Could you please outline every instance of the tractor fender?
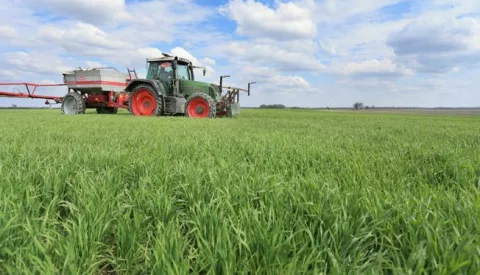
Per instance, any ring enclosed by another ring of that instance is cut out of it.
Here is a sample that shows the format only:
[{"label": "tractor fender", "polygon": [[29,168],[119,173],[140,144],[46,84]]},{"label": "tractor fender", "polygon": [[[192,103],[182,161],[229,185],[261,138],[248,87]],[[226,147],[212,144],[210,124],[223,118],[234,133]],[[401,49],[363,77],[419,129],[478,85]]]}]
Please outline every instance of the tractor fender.
[{"label": "tractor fender", "polygon": [[157,81],[149,79],[137,79],[130,82],[125,89],[126,92],[131,92],[134,88],[136,86],[139,84],[148,84],[152,86],[154,88],[158,95],[163,96],[164,92],[164,88],[163,85],[159,85],[159,84]]},{"label": "tractor fender", "polygon": [[164,86],[159,84],[157,81],[149,79],[135,79],[129,83],[125,89],[126,92],[130,93],[137,85],[142,84],[147,84],[153,87],[155,91],[161,98],[162,103],[164,109],[165,105],[165,101],[164,96],[165,92],[165,88]]}]

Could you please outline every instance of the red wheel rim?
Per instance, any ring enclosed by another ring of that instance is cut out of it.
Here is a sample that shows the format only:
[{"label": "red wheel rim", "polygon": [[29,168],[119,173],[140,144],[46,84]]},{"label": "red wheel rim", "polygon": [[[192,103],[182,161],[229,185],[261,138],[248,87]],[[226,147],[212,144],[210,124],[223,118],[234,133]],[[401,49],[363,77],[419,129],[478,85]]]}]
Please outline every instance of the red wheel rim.
[{"label": "red wheel rim", "polygon": [[155,114],[156,106],[157,108],[157,103],[156,99],[148,89],[141,89],[135,93],[132,99],[132,111],[134,115],[139,116],[152,116]]},{"label": "red wheel rim", "polygon": [[191,117],[208,117],[210,112],[210,107],[206,99],[200,98],[193,98],[189,103],[187,109],[188,115]]}]

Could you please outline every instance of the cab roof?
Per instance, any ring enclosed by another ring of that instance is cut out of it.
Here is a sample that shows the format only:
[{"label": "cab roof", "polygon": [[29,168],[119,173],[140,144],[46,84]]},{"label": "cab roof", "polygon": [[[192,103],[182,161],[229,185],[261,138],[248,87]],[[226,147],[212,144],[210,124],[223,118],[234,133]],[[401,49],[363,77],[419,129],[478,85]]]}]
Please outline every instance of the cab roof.
[{"label": "cab roof", "polygon": [[176,58],[179,61],[183,63],[187,63],[189,64],[193,63],[189,60],[181,57],[173,56],[163,53],[163,57],[161,57],[147,58],[147,62],[157,62],[168,61],[172,61]]}]

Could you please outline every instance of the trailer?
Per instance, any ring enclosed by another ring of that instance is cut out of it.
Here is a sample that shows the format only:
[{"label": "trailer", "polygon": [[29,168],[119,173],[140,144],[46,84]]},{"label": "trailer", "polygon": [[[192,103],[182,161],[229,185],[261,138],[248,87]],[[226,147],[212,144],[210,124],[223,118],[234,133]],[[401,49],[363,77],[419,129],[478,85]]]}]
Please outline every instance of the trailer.
[{"label": "trailer", "polygon": [[[116,113],[119,107],[127,109],[128,94],[124,90],[128,83],[134,79],[138,78],[136,71],[127,68],[127,74],[123,73],[112,67],[103,67],[88,69],[78,68],[72,71],[63,72],[63,83],[49,84],[24,83],[14,82],[0,82],[0,97],[45,99],[45,105],[54,104],[62,104],[62,113],[67,114],[71,114],[84,113],[86,108],[95,108],[98,113]],[[41,95],[37,94],[38,88],[44,88],[47,87],[67,87],[67,94],[63,96]],[[3,91],[1,87],[14,86],[14,87],[11,92]],[[23,86],[24,92],[20,88],[15,86]],[[78,102],[83,103],[78,106]]]},{"label": "trailer", "polygon": [[122,73],[115,68],[111,67],[104,67],[85,70],[81,68],[63,73],[64,84],[67,85],[69,92],[62,98],[62,113],[69,115],[76,114],[83,114],[87,108],[95,108],[98,114],[112,114],[117,113],[118,109],[128,109],[128,103],[129,95],[125,90],[128,84],[133,80],[138,78],[137,71],[127,68],[127,73]]}]

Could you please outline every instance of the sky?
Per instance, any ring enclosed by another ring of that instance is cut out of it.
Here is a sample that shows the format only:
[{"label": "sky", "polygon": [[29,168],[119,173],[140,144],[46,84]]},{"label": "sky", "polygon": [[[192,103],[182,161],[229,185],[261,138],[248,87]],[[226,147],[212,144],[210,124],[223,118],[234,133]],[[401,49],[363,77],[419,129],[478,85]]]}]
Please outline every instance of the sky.
[{"label": "sky", "polygon": [[[62,72],[79,67],[85,68],[111,66],[125,72],[129,68],[135,68],[141,77],[145,75],[145,59],[167,53],[191,59],[196,65],[208,67],[206,76],[196,71],[196,80],[218,83],[220,75],[229,75],[224,84],[246,88],[248,82],[255,81],[250,97],[242,94],[240,100],[242,106],[256,107],[262,104],[279,104],[302,107],[351,107],[357,100],[369,106],[464,107],[480,107],[480,3],[476,0],[414,0],[410,1],[380,0],[167,0],[0,0],[0,82],[62,83]],[[0,106],[43,106],[43,100],[0,98]],[[64,95],[66,87],[37,90],[39,94]],[[1,91],[12,91],[11,87],[0,87]]]}]

